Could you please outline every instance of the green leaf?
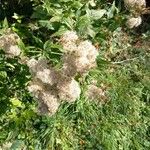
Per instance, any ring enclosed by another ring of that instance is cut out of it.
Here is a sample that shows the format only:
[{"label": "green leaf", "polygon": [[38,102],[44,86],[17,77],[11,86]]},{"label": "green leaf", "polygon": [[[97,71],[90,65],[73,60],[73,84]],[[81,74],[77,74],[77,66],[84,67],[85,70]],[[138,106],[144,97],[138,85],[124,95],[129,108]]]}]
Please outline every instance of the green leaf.
[{"label": "green leaf", "polygon": [[89,26],[87,29],[87,34],[93,38],[95,37],[96,33],[92,28],[92,26]]},{"label": "green leaf", "polygon": [[115,1],[114,1],[111,7],[107,13],[107,17],[110,19],[114,17],[114,14],[116,10],[117,12],[117,7],[115,5]]},{"label": "green leaf", "polygon": [[0,78],[4,78],[3,79],[7,77],[7,72],[3,71],[0,71]]},{"label": "green leaf", "polygon": [[73,19],[72,19],[68,17],[69,18],[63,18],[63,23],[72,30],[73,29],[73,25],[74,23]]},{"label": "green leaf", "polygon": [[5,28],[5,29],[9,27],[7,18],[5,18],[3,22],[3,28]]},{"label": "green leaf", "polygon": [[51,22],[60,22],[62,17],[60,16],[55,16],[51,18],[50,21]]},{"label": "green leaf", "polygon": [[91,19],[96,20],[97,20],[103,17],[104,15],[105,13],[106,15],[106,10],[105,9],[95,10],[93,9],[89,11],[90,13],[90,15]]},{"label": "green leaf", "polygon": [[14,106],[19,107],[23,106],[22,105],[21,101],[17,100],[19,99],[13,98],[10,100],[13,105]]},{"label": "green leaf", "polygon": [[45,51],[46,50],[50,50],[52,42],[51,44],[51,40],[50,42],[49,40],[45,42],[43,47]]},{"label": "green leaf", "polygon": [[37,6],[31,17],[32,18],[42,19],[46,19],[47,17],[47,12],[42,6],[38,6],[38,8]]},{"label": "green leaf", "polygon": [[89,16],[85,15],[83,16],[81,16],[77,22],[77,27],[76,25],[77,28],[81,34],[87,34],[87,30],[91,24],[91,21]]},{"label": "green leaf", "polygon": [[52,24],[49,20],[40,20],[39,22],[40,26],[44,27],[51,30],[54,30],[54,28]]}]

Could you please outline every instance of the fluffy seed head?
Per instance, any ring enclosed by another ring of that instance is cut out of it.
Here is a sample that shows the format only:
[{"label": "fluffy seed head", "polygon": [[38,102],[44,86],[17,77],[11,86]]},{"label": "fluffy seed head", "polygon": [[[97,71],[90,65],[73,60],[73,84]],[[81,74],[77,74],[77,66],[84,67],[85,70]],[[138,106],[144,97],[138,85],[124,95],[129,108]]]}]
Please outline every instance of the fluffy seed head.
[{"label": "fluffy seed head", "polygon": [[106,99],[107,98],[104,91],[100,88],[94,85],[90,85],[89,84],[88,89],[86,93],[87,98],[90,100],[94,100],[98,102],[104,102]]},{"label": "fluffy seed head", "polygon": [[93,55],[97,56],[98,55],[98,51],[97,50],[92,44],[90,41],[86,40],[87,41],[80,42],[78,46],[77,53],[78,54],[81,56],[85,56],[85,57],[89,55]]},{"label": "fluffy seed head", "polygon": [[21,51],[19,47],[16,45],[9,45],[11,46],[7,49],[5,49],[6,51],[6,55],[7,53],[9,57],[18,56],[19,56]]},{"label": "fluffy seed head", "polygon": [[77,72],[79,72],[81,74],[86,72],[90,70],[92,68],[91,64],[92,65],[88,58],[86,57],[79,57],[78,60],[77,58],[75,62],[77,67]]},{"label": "fluffy seed head", "polygon": [[133,17],[128,19],[126,23],[128,27],[128,28],[132,29],[130,28],[138,27],[142,22],[142,18],[140,16],[135,18]]},{"label": "fluffy seed head", "polygon": [[65,51],[65,55],[63,57],[63,66],[61,71],[59,71],[59,72],[48,66],[47,62],[44,60],[38,60],[32,59],[27,62],[27,64],[29,67],[33,77],[33,79],[40,83],[41,84],[32,83],[28,88],[29,91],[36,97],[39,104],[39,112],[42,114],[47,114],[51,115],[55,113],[56,112],[58,108],[60,103],[59,103],[58,99],[70,102],[73,102],[80,97],[81,91],[80,87],[78,83],[75,79],[73,79],[76,75],[78,73],[82,74],[88,72],[96,63],[96,58],[98,54],[98,50],[94,47],[90,41],[77,42],[78,38],[76,32],[71,31],[67,31],[61,38],[62,45]]},{"label": "fluffy seed head", "polygon": [[78,40],[78,36],[77,36],[76,32],[72,31],[67,31],[62,35],[61,40],[62,44],[65,43],[70,42],[74,42]]},{"label": "fluffy seed head", "polygon": [[29,67],[30,71],[32,74],[36,74],[38,71],[42,71],[42,70],[47,68],[48,67],[47,62],[46,60],[41,58],[38,60],[37,60],[33,58],[27,61],[27,66]]},{"label": "fluffy seed head", "polygon": [[141,10],[141,9],[146,7],[146,1],[144,0],[124,0],[124,3],[126,7],[130,10],[130,9]]},{"label": "fluffy seed head", "polygon": [[46,114],[51,116],[51,115],[55,114],[58,109],[60,104],[55,96],[51,94],[48,92],[44,92],[40,94],[38,101],[39,104],[38,109],[40,114]]},{"label": "fluffy seed head", "polygon": [[74,42],[70,41],[69,42],[63,43],[63,48],[65,53],[69,53],[74,52],[77,50],[77,46]]},{"label": "fluffy seed head", "polygon": [[82,73],[88,72],[91,68],[95,67],[96,63],[96,58],[98,54],[98,52],[96,48],[94,47],[90,41],[82,41],[84,42],[80,42],[76,50],[76,51],[73,52],[65,55],[63,58],[63,67],[64,71],[68,77],[70,72],[70,76],[72,76],[72,77],[77,73],[84,74]]},{"label": "fluffy seed head", "polygon": [[47,92],[47,90],[43,84],[43,83],[38,80],[33,80],[28,87],[28,91],[37,99],[38,105],[38,110],[40,114],[44,114],[53,115],[57,110],[59,106],[59,102],[56,97],[54,93],[49,88]]},{"label": "fluffy seed head", "polygon": [[3,36],[0,37],[0,48],[2,48],[5,52],[7,57],[12,57],[20,55],[21,50],[20,49],[17,44],[18,44],[18,43],[20,40],[19,36],[15,33],[12,32],[12,31],[8,31],[10,32],[6,32]]},{"label": "fluffy seed head", "polygon": [[57,83],[58,75],[58,73],[52,68],[50,69],[44,69],[40,71],[39,70],[36,74],[36,78],[40,79],[43,83],[47,84],[52,85],[55,83]]},{"label": "fluffy seed head", "polygon": [[84,62],[81,60],[85,60],[85,63],[86,61],[88,66],[92,66],[94,62],[95,65],[96,57],[98,56],[98,52],[97,49],[93,46],[91,42],[86,40],[86,41],[81,42],[78,47],[78,53],[81,59],[80,58],[80,62]]},{"label": "fluffy seed head", "polygon": [[31,94],[32,93],[33,96],[37,98],[39,97],[39,94],[43,92],[44,90],[45,92],[45,90],[42,83],[37,80],[33,80],[33,82],[32,80],[28,86],[28,90]]},{"label": "fluffy seed head", "polygon": [[37,71],[37,67],[38,61],[35,59],[34,58],[30,59],[28,62],[27,60],[27,65],[29,68],[31,73],[35,73]]},{"label": "fluffy seed head", "polygon": [[80,97],[81,90],[79,85],[78,82],[73,79],[70,79],[72,80],[60,81],[57,86],[57,87],[59,91],[58,92],[59,97],[61,100],[65,100],[69,102],[73,102]]}]

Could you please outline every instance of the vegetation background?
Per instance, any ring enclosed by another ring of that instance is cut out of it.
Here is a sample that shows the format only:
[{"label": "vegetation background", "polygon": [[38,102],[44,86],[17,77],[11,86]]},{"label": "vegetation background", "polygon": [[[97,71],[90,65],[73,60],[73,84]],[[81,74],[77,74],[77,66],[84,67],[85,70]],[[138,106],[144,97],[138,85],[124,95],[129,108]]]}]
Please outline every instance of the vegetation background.
[{"label": "vegetation background", "polygon": [[[44,55],[54,66],[61,66],[61,60],[62,48],[59,44],[58,40],[64,31],[69,30],[76,30],[82,39],[88,39],[92,41],[99,50],[99,56],[97,59],[97,68],[92,70],[87,76],[84,83],[82,83],[82,94],[80,99],[73,104],[63,103],[57,113],[51,117],[38,115],[35,110],[37,105],[36,101],[27,90],[27,85],[31,78],[29,71],[27,66],[19,63],[18,58],[6,58],[2,49],[0,52],[0,145],[2,150],[8,149],[15,150],[84,150],[150,150],[150,52],[150,19],[149,15],[143,16],[143,21],[142,25],[135,29],[129,30],[125,25],[126,18],[129,12],[124,8],[123,1],[99,0],[19,0],[0,0],[0,35],[8,28],[10,28],[19,35],[22,41],[19,46],[25,56],[37,58]],[[107,99],[104,104],[93,101],[88,101],[84,95],[84,87],[94,80],[97,80],[97,84],[105,90],[107,94]],[[7,147],[10,143],[11,147]]]}]

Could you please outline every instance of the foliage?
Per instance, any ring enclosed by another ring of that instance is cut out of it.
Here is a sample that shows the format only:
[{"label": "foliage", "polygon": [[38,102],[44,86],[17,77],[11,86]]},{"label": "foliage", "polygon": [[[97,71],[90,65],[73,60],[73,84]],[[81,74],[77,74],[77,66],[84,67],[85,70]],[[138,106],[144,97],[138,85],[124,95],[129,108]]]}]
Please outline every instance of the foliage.
[{"label": "foliage", "polygon": [[[60,60],[63,49],[59,42],[59,37],[67,30],[75,30],[81,38],[91,40],[99,50],[99,55],[97,59],[97,68],[92,70],[86,77],[84,81],[80,83],[83,91],[80,99],[73,104],[63,103],[56,114],[51,117],[47,116],[39,116],[36,112],[36,108],[37,104],[31,94],[27,91],[26,87],[31,78],[31,76],[26,65],[21,64],[18,58],[6,58],[2,49],[0,52],[0,146],[9,142],[13,143],[10,149],[14,150],[29,149],[37,150],[50,149],[74,150],[78,149],[97,150],[146,150],[150,149],[150,81],[150,70],[149,66],[150,60],[150,56],[149,52],[150,48],[150,32],[143,30],[142,26],[134,30],[128,30],[125,25],[126,12],[121,3],[117,3],[109,1],[99,0],[39,0],[15,0],[13,4],[11,0],[0,1],[0,15],[1,23],[0,21],[1,35],[9,27],[19,35],[22,41],[19,45],[24,56],[39,58],[41,56],[47,58],[54,66],[58,67],[62,64]],[[87,100],[84,95],[84,91],[87,85],[94,80],[97,80],[98,86],[105,85],[108,97],[106,104],[98,104]],[[145,26],[149,29],[148,23],[146,22],[141,25]]]}]

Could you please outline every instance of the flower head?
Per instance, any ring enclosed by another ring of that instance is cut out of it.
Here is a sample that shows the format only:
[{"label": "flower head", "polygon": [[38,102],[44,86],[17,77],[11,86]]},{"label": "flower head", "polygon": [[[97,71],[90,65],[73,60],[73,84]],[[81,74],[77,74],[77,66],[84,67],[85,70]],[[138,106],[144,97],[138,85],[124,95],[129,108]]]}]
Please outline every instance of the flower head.
[{"label": "flower head", "polygon": [[70,76],[73,76],[77,74],[75,73],[79,73],[82,74],[88,72],[91,68],[95,67],[96,63],[96,58],[98,54],[98,53],[97,49],[93,46],[91,42],[87,41],[82,41],[84,42],[80,42],[76,50],[76,51],[73,52],[65,55],[63,58],[63,66],[64,72],[65,72],[67,76],[69,76],[69,72],[70,72]]},{"label": "flower head", "polygon": [[95,100],[97,102],[103,102],[107,99],[106,94],[101,88],[94,85],[89,85],[87,90],[86,95],[89,100]]},{"label": "flower head", "polygon": [[124,3],[125,5],[129,10],[134,9],[136,11],[141,10],[143,10],[141,9],[146,7],[146,1],[144,0],[124,0]]},{"label": "flower head", "polygon": [[128,28],[132,28],[137,27],[142,23],[142,19],[139,15],[138,17],[132,17],[128,19],[126,23],[128,27]]},{"label": "flower head", "polygon": [[58,100],[55,96],[48,92],[44,92],[40,94],[38,101],[39,107],[38,105],[38,110],[40,114],[47,114],[51,116],[51,115],[55,114],[58,109],[60,104]]},{"label": "flower head", "polygon": [[31,94],[32,93],[33,96],[37,98],[39,97],[39,93],[40,95],[44,90],[45,92],[45,89],[42,83],[38,80],[35,80],[35,79],[31,81],[28,86],[28,90]]},{"label": "flower head", "polygon": [[41,58],[38,60],[37,60],[33,58],[27,61],[27,66],[29,67],[30,71],[32,74],[36,74],[38,71],[42,71],[42,70],[47,68],[48,67],[47,62],[47,60],[46,60],[42,58]]},{"label": "flower head", "polygon": [[65,100],[69,102],[73,102],[80,97],[81,90],[79,85],[78,82],[73,79],[71,79],[67,80],[69,79],[64,80],[66,79],[62,80],[58,83],[58,86],[57,84],[59,98],[62,100]]},{"label": "flower head", "polygon": [[0,48],[2,48],[5,52],[7,57],[12,57],[20,55],[21,50],[20,49],[17,44],[18,44],[18,43],[20,40],[19,36],[15,33],[14,33],[10,30],[8,30],[4,35],[0,37]]},{"label": "flower head", "polygon": [[58,72],[57,72],[52,68],[50,69],[44,69],[40,71],[39,70],[36,74],[36,78],[40,79],[43,83],[47,84],[52,85],[56,83],[57,83],[58,77],[59,76]]},{"label": "flower head", "polygon": [[78,34],[77,36],[76,32],[72,31],[67,31],[62,35],[61,39],[62,45],[63,43],[72,42],[76,42],[78,39]]}]

